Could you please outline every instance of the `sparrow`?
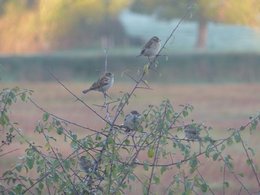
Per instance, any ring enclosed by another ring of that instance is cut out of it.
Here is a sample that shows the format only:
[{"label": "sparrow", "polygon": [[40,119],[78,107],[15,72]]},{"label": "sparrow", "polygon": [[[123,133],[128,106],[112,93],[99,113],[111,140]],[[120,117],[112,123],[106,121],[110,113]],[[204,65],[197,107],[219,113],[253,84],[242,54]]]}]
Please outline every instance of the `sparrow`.
[{"label": "sparrow", "polygon": [[197,128],[193,125],[191,124],[187,124],[189,125],[185,125],[184,128],[185,137],[188,139],[193,141],[198,140],[198,141],[201,140],[200,133]]},{"label": "sparrow", "polygon": [[130,131],[135,129],[138,128],[140,122],[141,114],[140,114],[135,110],[132,111],[128,114],[125,116],[123,127],[127,128],[126,129],[126,132],[130,132]]},{"label": "sparrow", "polygon": [[95,90],[93,91],[98,91],[103,93],[106,94],[106,92],[111,86],[112,88],[112,86],[114,82],[114,74],[109,72],[107,72],[100,78],[99,79],[99,80],[93,83],[90,88],[82,91],[82,93],[86,94],[87,93],[90,91]]},{"label": "sparrow", "polygon": [[160,41],[162,41],[156,36],[153,37],[146,43],[141,51],[139,56],[143,56],[141,55],[148,57],[149,61],[150,59],[150,57],[155,57],[158,53],[161,47]]},{"label": "sparrow", "polygon": [[79,160],[79,165],[82,170],[86,173],[87,173],[91,172],[92,166],[93,166],[91,160],[87,159],[87,157],[85,156],[81,156]]}]

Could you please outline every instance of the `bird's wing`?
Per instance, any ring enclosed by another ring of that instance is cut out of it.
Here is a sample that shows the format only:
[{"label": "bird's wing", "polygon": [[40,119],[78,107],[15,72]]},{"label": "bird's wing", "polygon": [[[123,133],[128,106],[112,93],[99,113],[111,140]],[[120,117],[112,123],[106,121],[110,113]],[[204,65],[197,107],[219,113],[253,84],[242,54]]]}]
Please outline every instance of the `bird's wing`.
[{"label": "bird's wing", "polygon": [[108,78],[104,76],[99,79],[99,80],[92,84],[93,85],[89,88],[92,90],[98,89],[108,84],[109,82],[109,78]]},{"label": "bird's wing", "polygon": [[151,47],[153,43],[152,39],[151,39],[144,45],[143,49],[147,49],[146,48],[148,49],[151,48]]},{"label": "bird's wing", "polygon": [[100,78],[100,84],[103,86],[107,85],[108,83],[109,85],[110,79],[110,78],[103,76],[105,77]]},{"label": "bird's wing", "polygon": [[145,51],[146,49],[150,49],[153,43],[151,38],[143,47],[143,48],[140,53],[141,56]]},{"label": "bird's wing", "polygon": [[127,114],[124,119],[124,123],[125,122],[129,119],[130,115],[131,114]]}]

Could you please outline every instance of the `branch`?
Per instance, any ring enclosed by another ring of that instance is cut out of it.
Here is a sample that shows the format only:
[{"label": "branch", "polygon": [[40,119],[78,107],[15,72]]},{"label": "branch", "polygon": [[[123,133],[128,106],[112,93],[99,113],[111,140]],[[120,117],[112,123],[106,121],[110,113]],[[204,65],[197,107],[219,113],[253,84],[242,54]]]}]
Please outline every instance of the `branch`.
[{"label": "branch", "polygon": [[[153,162],[153,165],[157,164],[158,159],[159,147],[162,135],[162,130],[161,132],[159,128],[158,130],[159,124],[159,122],[156,129],[158,131],[159,129],[160,133],[157,143],[155,154]],[[151,174],[149,180],[147,192],[147,194],[150,194],[151,185],[154,172],[155,168],[155,166],[152,166],[152,169]],[[162,118],[163,123],[165,120],[166,111],[167,107],[166,109],[167,104],[165,107],[164,114]]]},{"label": "branch", "polygon": [[80,128],[88,130],[95,133],[95,134],[98,133],[102,135],[107,136],[107,135],[101,132],[94,129],[92,129],[88,127],[86,127],[77,123],[69,121],[69,120],[62,118],[54,114],[49,112],[43,108],[39,106],[36,102],[29,97],[30,98],[28,98],[33,105],[40,110],[45,113],[47,113],[51,116],[59,120],[75,126],[77,127],[81,127]]},{"label": "branch", "polygon": [[240,137],[241,143],[244,150],[246,154],[248,161],[249,159],[250,165],[254,174],[256,178],[256,180],[258,184],[259,190],[260,188],[260,183],[256,170],[254,165],[253,167],[254,162],[253,164],[253,159],[250,159],[249,153],[248,152],[246,148],[243,140],[241,136]]},{"label": "branch", "polygon": [[76,95],[61,82],[48,68],[47,70],[48,72],[60,85],[74,97],[76,98],[76,101],[79,101],[86,107],[94,113],[101,119],[105,122],[109,124],[110,124],[109,121],[108,121],[104,118],[92,108],[81,99]]},{"label": "branch", "polygon": [[19,150],[18,148],[16,149],[14,149],[10,151],[4,153],[0,155],[0,158],[6,155],[16,151]]}]

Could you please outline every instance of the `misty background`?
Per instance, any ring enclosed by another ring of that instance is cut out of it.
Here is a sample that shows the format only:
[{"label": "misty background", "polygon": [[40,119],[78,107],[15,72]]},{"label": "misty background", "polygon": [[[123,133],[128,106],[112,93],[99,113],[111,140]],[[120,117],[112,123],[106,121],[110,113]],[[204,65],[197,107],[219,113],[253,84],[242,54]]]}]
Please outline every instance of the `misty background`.
[{"label": "misty background", "polygon": [[158,36],[164,42],[178,22],[187,12],[187,16],[163,51],[164,57],[160,57],[158,69],[161,74],[151,73],[150,77],[155,81],[184,83],[195,82],[259,82],[260,37],[259,22],[260,4],[253,0],[237,1],[231,0],[223,2],[219,0],[207,1],[201,0],[197,1],[187,0],[182,1],[130,0],[79,0],[75,1],[65,0],[38,0],[1,0],[0,19],[0,77],[2,81],[46,81],[50,79],[45,69],[52,69],[61,79],[81,81],[94,79],[104,71],[105,55],[105,49],[108,53],[108,66],[110,70],[115,72],[118,80],[126,81],[122,74],[125,70],[134,73],[148,61],[143,57],[136,58],[145,43],[154,35]]}]

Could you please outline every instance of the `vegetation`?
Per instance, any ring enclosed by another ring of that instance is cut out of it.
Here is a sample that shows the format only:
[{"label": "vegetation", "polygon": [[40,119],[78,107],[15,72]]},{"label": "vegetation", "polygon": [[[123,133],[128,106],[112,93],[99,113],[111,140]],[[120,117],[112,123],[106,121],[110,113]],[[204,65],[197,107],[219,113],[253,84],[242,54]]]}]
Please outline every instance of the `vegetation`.
[{"label": "vegetation", "polygon": [[[154,82],[187,83],[217,83],[240,82],[260,82],[259,73],[260,75],[260,67],[259,65],[260,55],[256,53],[191,53],[189,54],[176,54],[168,55],[167,58],[161,56],[158,60],[160,65],[158,70],[161,76],[154,76],[158,74],[152,71],[147,75],[147,79]],[[13,56],[5,56],[0,57],[0,63],[2,66],[0,75],[3,81],[49,81],[50,78],[46,68],[51,69],[61,80],[80,81],[90,81],[97,77],[103,69],[104,55],[97,55],[92,53],[88,55],[84,53],[81,54],[65,53],[63,54],[41,55]],[[137,59],[135,56],[138,51],[127,54],[110,54],[108,60],[109,70],[116,73],[117,81],[128,81],[130,80],[121,74],[122,73],[135,74],[135,70],[143,68],[139,65],[145,62],[146,59],[141,57]]]},{"label": "vegetation", "polygon": [[260,10],[260,5],[257,0],[228,0],[224,1],[220,0],[210,0],[212,1],[204,0],[184,0],[180,1],[176,0],[171,1],[165,0],[161,1],[151,0],[138,0],[133,3],[131,7],[133,11],[149,14],[154,14],[161,18],[167,19],[171,19],[175,17],[181,17],[187,8],[190,7],[192,11],[191,17],[187,17],[187,19],[198,21],[198,31],[196,47],[200,48],[204,48],[206,44],[207,36],[207,29],[208,21],[220,22],[225,23],[239,24],[253,26],[259,26],[260,24],[259,18]]},{"label": "vegetation", "polygon": [[[112,0],[108,1],[104,0],[76,0],[78,1],[62,0],[14,0],[10,1],[1,1],[1,9],[0,24],[1,28],[6,30],[0,32],[0,51],[5,52],[19,53],[40,51],[47,51],[56,49],[73,48],[80,48],[87,45],[87,47],[100,45],[102,40],[101,38],[107,36],[113,41],[111,44],[116,44],[124,38],[124,31],[117,19],[117,15],[122,9],[128,5],[129,1],[127,0]],[[113,36],[117,34],[117,39]]]},{"label": "vegetation", "polygon": [[[247,144],[245,133],[254,134],[260,119],[260,114],[250,117],[249,121],[237,128],[230,128],[228,135],[217,138],[212,135],[212,127],[208,127],[202,122],[188,119],[189,115],[193,110],[193,106],[189,104],[180,105],[180,108],[176,107],[167,99],[163,100],[160,105],[149,105],[142,113],[142,117],[139,124],[130,133],[126,132],[124,126],[119,124],[119,118],[125,116],[125,110],[134,97],[138,95],[138,90],[147,90],[148,94],[151,86],[145,79],[148,73],[154,69],[159,55],[143,67],[137,75],[128,75],[135,83],[128,92],[123,93],[114,101],[110,101],[106,95],[104,99],[104,104],[100,106],[102,110],[97,112],[90,103],[81,99],[49,70],[50,75],[60,85],[79,103],[97,117],[102,128],[94,129],[76,122],[68,120],[46,110],[34,101],[31,90],[17,88],[4,88],[0,93],[0,121],[1,129],[6,135],[2,141],[0,158],[4,158],[8,153],[4,152],[16,137],[22,144],[26,144],[25,152],[18,163],[12,168],[5,171],[1,178],[0,188],[2,193],[19,194],[35,193],[41,194],[123,194],[133,191],[136,183],[141,183],[143,194],[153,194],[155,187],[165,183],[164,194],[170,194],[215,193],[212,183],[200,172],[206,165],[215,163],[219,165],[222,177],[218,180],[223,195],[233,183],[239,187],[237,192],[250,194],[259,192],[260,184],[257,167],[254,159],[255,149]],[[43,112],[42,117],[35,126],[34,133],[42,138],[39,143],[35,143],[23,134],[17,122],[12,120],[11,113],[13,104],[19,100],[32,103],[39,110]],[[234,154],[229,154],[229,148],[234,144],[241,148],[245,157],[243,160],[249,168],[255,182],[255,186],[249,188],[242,180],[246,173],[237,170],[234,164]],[[80,137],[77,133],[78,128],[85,130],[84,136]],[[166,45],[178,26],[178,24],[162,47]],[[63,152],[64,147],[70,147],[69,151]],[[56,145],[62,139],[62,146]],[[170,173],[167,181],[163,179]]]},{"label": "vegetation", "polygon": [[214,21],[226,23],[232,23],[253,26],[259,25],[259,15],[260,11],[258,0],[229,0],[225,1],[217,0],[213,0],[209,1],[205,0],[184,0],[180,1],[176,0],[171,1],[165,0],[161,1],[151,0],[78,0],[74,1],[66,0],[2,0],[0,3],[0,28],[6,30],[0,31],[0,52],[5,53],[25,53],[39,51],[50,51],[64,49],[87,48],[105,48],[109,45],[111,47],[140,43],[140,39],[134,39],[126,35],[125,30],[118,19],[120,12],[126,8],[130,8],[134,11],[149,14],[154,13],[161,18],[168,18],[181,17],[187,7],[191,5],[192,17],[187,16],[186,19],[198,21],[198,30],[197,47],[201,48],[205,46],[207,37],[207,27],[208,21]]},{"label": "vegetation", "polygon": [[[32,91],[16,88],[2,90],[0,95],[1,99],[1,114],[0,121],[1,127],[6,136],[2,141],[1,150],[1,158],[5,158],[9,147],[17,140],[27,149],[15,166],[5,171],[1,178],[1,191],[6,193],[15,194],[34,193],[51,194],[58,193],[79,194],[98,193],[96,194],[113,193],[121,194],[134,192],[134,185],[142,185],[144,194],[151,194],[152,188],[161,193],[156,187],[163,184],[165,194],[180,193],[205,193],[228,192],[230,187],[239,191],[252,193],[257,191],[257,184],[250,186],[245,183],[243,178],[248,176],[246,172],[236,168],[235,164],[236,155],[229,150],[234,146],[241,149],[247,157],[241,161],[246,163],[251,170],[257,183],[257,171],[254,156],[256,152],[253,143],[249,144],[249,138],[256,134],[256,130],[260,116],[251,117],[249,121],[237,129],[230,129],[228,134],[216,139],[212,134],[212,127],[207,127],[201,122],[190,120],[189,114],[194,108],[190,105],[184,105],[178,108],[172,105],[169,100],[164,100],[161,105],[148,107],[142,112],[143,117],[141,125],[136,132],[125,133],[123,129],[119,129],[116,121],[110,133],[111,126],[105,122],[102,129],[93,129],[65,119],[42,108],[33,100]],[[34,131],[29,137],[24,134],[16,121],[12,121],[10,114],[14,103],[20,100],[31,103],[43,112],[42,117],[37,123]],[[219,167],[221,171],[214,177],[220,187],[215,187],[213,182],[208,180],[204,168],[213,165]],[[201,141],[191,140],[185,137],[186,124],[191,125],[198,130]],[[88,170],[81,169],[79,165],[81,156],[85,156],[91,162]],[[32,142],[30,137],[40,137],[39,142]],[[99,121],[109,120],[101,116],[97,115]],[[78,134],[78,129],[84,129],[84,134]],[[88,108],[88,104],[80,101],[84,107]],[[110,118],[114,116],[117,112],[111,112]],[[165,184],[165,178],[169,179]],[[121,100],[125,99],[124,94]],[[248,137],[249,133],[253,135]]]}]

